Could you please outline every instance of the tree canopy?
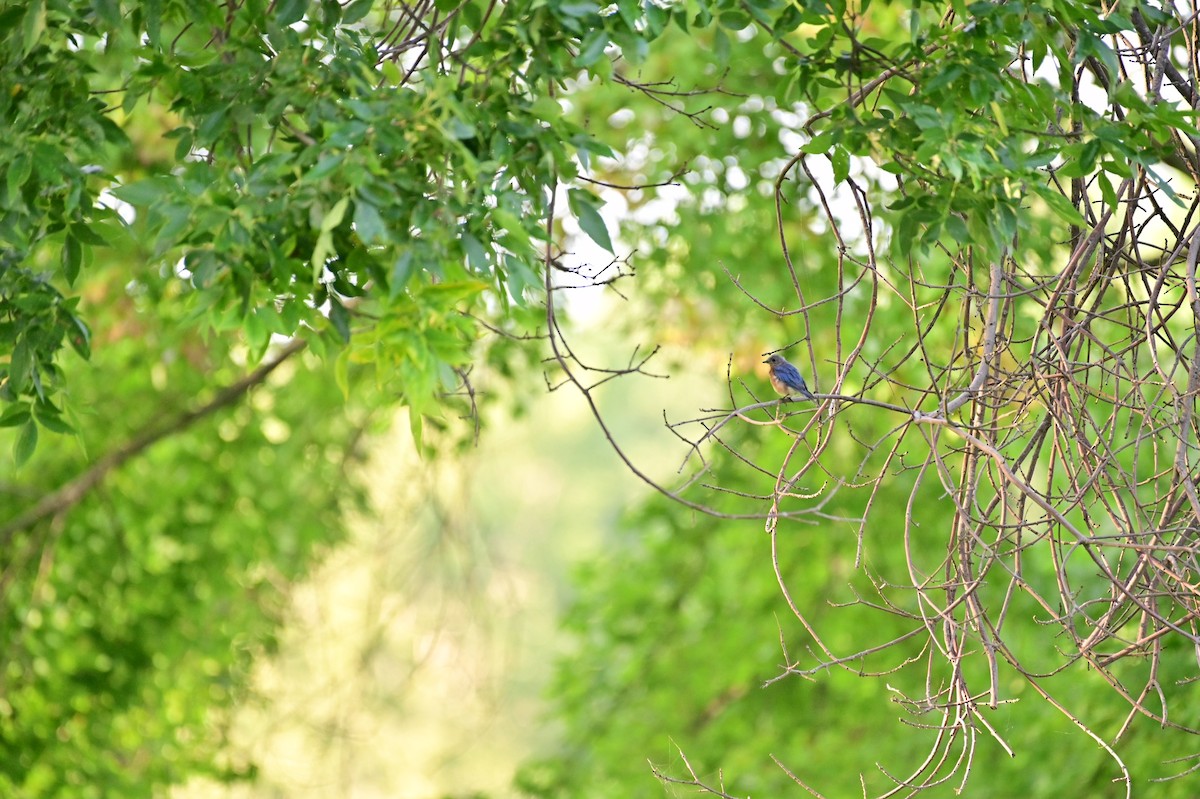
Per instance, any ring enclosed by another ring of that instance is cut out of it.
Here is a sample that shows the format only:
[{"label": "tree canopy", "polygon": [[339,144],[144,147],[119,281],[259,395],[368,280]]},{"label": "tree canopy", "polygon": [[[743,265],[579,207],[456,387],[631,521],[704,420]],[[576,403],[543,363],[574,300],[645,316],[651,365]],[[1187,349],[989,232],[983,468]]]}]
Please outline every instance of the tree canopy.
[{"label": "tree canopy", "polygon": [[[235,780],[253,771],[222,764],[222,718],[236,703],[251,656],[268,650],[287,585],[340,538],[346,511],[363,496],[353,469],[365,441],[401,406],[426,457],[450,457],[481,433],[487,405],[516,410],[532,386],[574,391],[624,463],[657,494],[629,513],[624,546],[586,574],[568,625],[581,640],[553,690],[566,726],[563,749],[529,764],[518,787],[537,796],[624,794],[648,778],[650,756],[662,781],[730,797],[826,787],[885,795],[958,790],[981,773],[1005,776],[990,796],[1050,795],[1185,773],[1195,764],[1196,588],[1197,471],[1197,95],[1195,9],[1139,3],[858,3],[781,0],[337,2],[35,2],[1,10],[0,425],[10,428],[15,470],[1,523],[6,666],[0,704],[0,787],[27,795],[139,795],[204,772]],[[637,461],[618,433],[623,391],[687,362],[725,386],[724,406],[665,421],[661,434],[679,448],[680,473],[659,474]],[[632,354],[570,336],[568,294],[576,286],[603,286],[622,299],[611,325],[641,342]],[[818,401],[798,404],[768,397],[761,359],[780,350],[802,369]],[[873,736],[894,715],[890,697],[911,727],[888,744]],[[1161,788],[1190,796],[1186,776]],[[1056,749],[1044,767],[1021,756]]]}]

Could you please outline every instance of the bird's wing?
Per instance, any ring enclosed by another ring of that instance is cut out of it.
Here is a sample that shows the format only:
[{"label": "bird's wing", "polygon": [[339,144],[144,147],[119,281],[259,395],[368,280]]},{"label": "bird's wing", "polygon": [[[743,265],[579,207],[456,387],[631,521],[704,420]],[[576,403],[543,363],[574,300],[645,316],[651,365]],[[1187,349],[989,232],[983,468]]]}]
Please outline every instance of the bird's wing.
[{"label": "bird's wing", "polygon": [[780,379],[784,382],[794,387],[799,388],[806,386],[805,381],[798,371],[792,364],[785,362],[779,366],[778,371]]}]

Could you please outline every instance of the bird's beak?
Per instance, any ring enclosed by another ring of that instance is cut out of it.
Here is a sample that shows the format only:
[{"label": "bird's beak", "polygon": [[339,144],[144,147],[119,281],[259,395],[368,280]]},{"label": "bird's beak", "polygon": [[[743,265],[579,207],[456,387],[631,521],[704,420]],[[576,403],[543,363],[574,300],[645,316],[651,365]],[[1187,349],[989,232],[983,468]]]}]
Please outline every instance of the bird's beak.
[{"label": "bird's beak", "polygon": [[765,364],[769,363],[770,359],[769,358],[763,360],[762,363]]}]

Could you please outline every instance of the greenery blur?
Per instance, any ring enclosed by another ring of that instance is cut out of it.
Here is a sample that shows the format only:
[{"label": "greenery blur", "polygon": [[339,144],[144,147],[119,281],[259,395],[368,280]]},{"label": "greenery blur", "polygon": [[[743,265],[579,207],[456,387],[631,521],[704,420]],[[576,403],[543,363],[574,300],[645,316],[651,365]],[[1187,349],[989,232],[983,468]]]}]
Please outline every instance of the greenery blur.
[{"label": "greenery blur", "polygon": [[[483,634],[484,644],[421,651],[502,660],[518,607],[536,616],[528,655],[497,671],[499,728],[529,744],[471,767],[517,772],[502,793],[546,797],[691,794],[693,777],[735,796],[806,795],[781,765],[830,796],[879,794],[922,763],[939,731],[899,701],[944,676],[901,667],[922,654],[920,639],[842,669],[774,681],[787,662],[820,660],[779,590],[760,497],[774,479],[744,464],[783,461],[796,439],[771,426],[730,425],[687,499],[746,519],[711,516],[599,466],[620,464],[547,345],[546,285],[600,284],[553,291],[577,372],[583,362],[617,370],[658,346],[655,360],[594,390],[595,405],[617,441],[658,485],[673,486],[688,450],[661,425],[723,403],[766,400],[762,353],[783,349],[823,392],[869,314],[891,337],[865,342],[894,372],[853,375],[838,389],[899,403],[927,377],[925,364],[892,348],[914,327],[912,310],[845,283],[840,256],[866,246],[860,236],[838,249],[811,181],[789,177],[776,200],[776,177],[803,147],[830,186],[852,174],[871,190],[886,232],[877,243],[901,264],[919,264],[931,286],[948,279],[950,256],[970,245],[984,261],[1010,248],[1049,271],[1081,215],[1046,179],[1047,164],[1068,162],[1108,199],[1114,182],[1168,160],[1172,137],[1193,134],[1192,117],[1114,84],[1129,117],[1097,115],[1062,87],[1007,80],[1004,68],[1018,48],[1069,73],[1087,57],[1116,68],[1104,37],[1131,29],[1130,13],[1103,13],[1087,2],[930,5],[716,0],[589,2],[148,2],[38,0],[2,6],[0,69],[0,421],[11,456],[0,490],[3,680],[0,691],[0,796],[153,797],[178,786],[301,796],[260,762],[280,754],[322,766],[323,733],[350,737],[328,755],[379,751],[384,717],[455,715],[459,693],[431,702],[410,678],[429,669],[404,636]],[[937,567],[955,511],[941,485],[896,468],[875,494],[847,490],[780,528],[779,568],[792,596],[834,650],[849,653],[901,636],[910,626],[854,601],[909,578],[897,521],[913,495],[923,506],[915,559]],[[982,797],[1119,796],[1112,758],[1014,673],[1001,673],[1004,701],[988,716],[1015,758],[980,728],[967,794]],[[1119,730],[1129,707],[1082,666],[1063,671],[1041,607],[1016,600],[1006,641],[1050,672],[1041,684],[1104,738]],[[863,461],[859,442],[885,439],[896,419],[855,405],[826,456],[831,483],[889,470],[885,450]],[[1137,719],[1118,747],[1140,790],[1197,748],[1187,734]],[[356,795],[429,795],[439,784],[387,771],[398,762],[386,751],[334,775],[311,770]],[[837,104],[894,58],[922,73],[863,107]],[[532,564],[534,594],[495,592],[495,554]],[[21,521],[44,497],[98,466],[99,481],[28,524]],[[263,362],[283,356],[280,367],[212,414],[195,415]],[[1163,683],[1195,677],[1195,653],[1172,641]],[[257,745],[297,716],[313,727],[278,748]],[[961,320],[948,313],[925,341],[955,349]],[[858,523],[871,502],[869,572],[856,566]],[[346,636],[314,641],[337,658],[304,650],[314,616]],[[149,429],[165,435],[108,468],[104,459]],[[1150,786],[1154,796],[1194,796],[1192,777]],[[1038,137],[1066,113],[1088,136]],[[937,443],[912,436],[905,454],[917,462]],[[846,296],[796,315],[799,283],[806,301]],[[856,214],[844,193],[832,195],[848,228]],[[807,131],[803,119],[828,106],[834,114]],[[956,795],[961,774],[926,795]],[[570,412],[545,413],[546,388]],[[558,612],[568,640],[548,645]],[[1155,25],[1162,12],[1134,4]]]}]

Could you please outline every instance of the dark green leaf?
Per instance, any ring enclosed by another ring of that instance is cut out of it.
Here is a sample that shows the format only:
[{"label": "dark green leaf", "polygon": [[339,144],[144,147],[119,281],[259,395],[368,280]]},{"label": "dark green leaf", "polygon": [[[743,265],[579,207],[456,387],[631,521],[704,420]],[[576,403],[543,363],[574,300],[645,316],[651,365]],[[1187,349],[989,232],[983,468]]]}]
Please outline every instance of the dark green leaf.
[{"label": "dark green leaf", "polygon": [[17,403],[9,406],[0,416],[0,428],[13,427],[23,424],[30,418],[30,409],[29,405],[22,403]]},{"label": "dark green leaf", "polygon": [[461,238],[463,246],[467,256],[468,264],[475,270],[479,272],[486,272],[489,267],[489,262],[486,250],[483,245],[476,237],[469,233],[464,232]]},{"label": "dark green leaf", "polygon": [[390,283],[390,296],[394,298],[403,292],[415,269],[414,265],[413,250],[405,249],[400,254],[393,265]]},{"label": "dark green leaf", "polygon": [[55,433],[64,434],[70,434],[75,432],[73,428],[62,419],[60,411],[48,403],[37,402],[33,407],[33,417],[40,426]]},{"label": "dark green leaf", "polygon": [[345,24],[353,24],[358,22],[364,18],[369,12],[373,4],[373,0],[354,0],[343,10],[342,21]]},{"label": "dark green leaf", "polygon": [[952,214],[947,217],[945,224],[946,231],[951,237],[953,242],[959,245],[967,245],[970,241],[970,235],[966,223],[956,214]]},{"label": "dark green leaf", "polygon": [[9,377],[10,388],[17,393],[21,393],[25,391],[28,384],[33,363],[33,357],[28,340],[25,336],[20,336],[17,340],[12,353],[9,366]]},{"label": "dark green leaf", "polygon": [[98,18],[102,20],[108,28],[113,29],[120,28],[122,21],[122,15],[119,0],[93,0],[92,5]]},{"label": "dark green leaf", "polygon": [[606,224],[597,210],[598,202],[591,194],[582,190],[574,189],[569,192],[569,204],[572,211],[577,217],[582,230],[597,244],[615,255],[615,249],[611,240]]},{"label": "dark green leaf", "polygon": [[281,27],[290,25],[301,20],[306,12],[309,5],[308,0],[281,0],[276,5],[274,23]]},{"label": "dark green leaf", "polygon": [[154,48],[159,48],[161,40],[161,32],[162,0],[146,0],[140,3],[140,11],[144,16],[148,42]]},{"label": "dark green leaf", "polygon": [[90,343],[90,330],[85,322],[77,316],[73,315],[70,318],[71,325],[67,335],[68,340],[72,347],[79,355],[85,359],[90,359],[91,354]]},{"label": "dark green leaf", "polygon": [[73,286],[78,275],[82,260],[82,247],[79,241],[74,235],[68,234],[65,239],[61,257],[63,273],[69,285]]},{"label": "dark green leaf", "polygon": [[334,298],[331,302],[329,319],[341,338],[343,342],[347,343],[351,340],[350,315],[346,308],[338,301]]},{"label": "dark green leaf", "polygon": [[18,466],[25,464],[36,448],[38,437],[37,424],[30,418],[23,426],[14,446],[14,460]]},{"label": "dark green leaf", "polygon": [[97,233],[93,225],[75,223],[70,226],[70,233],[83,244],[94,246],[107,246],[109,241]]}]

